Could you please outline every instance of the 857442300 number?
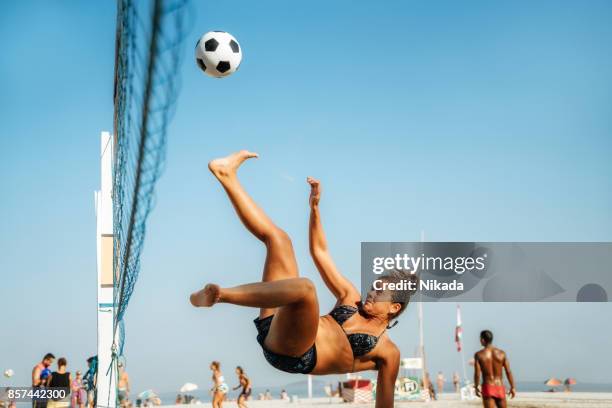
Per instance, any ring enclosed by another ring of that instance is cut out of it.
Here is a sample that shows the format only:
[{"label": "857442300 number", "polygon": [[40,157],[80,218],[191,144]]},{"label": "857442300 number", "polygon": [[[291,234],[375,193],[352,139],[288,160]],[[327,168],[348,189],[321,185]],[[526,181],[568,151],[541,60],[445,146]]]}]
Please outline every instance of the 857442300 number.
[{"label": "857442300 number", "polygon": [[69,396],[70,392],[69,388],[50,388],[16,387],[2,387],[0,390],[0,400],[18,402],[26,402],[48,400],[61,400],[66,398]]}]

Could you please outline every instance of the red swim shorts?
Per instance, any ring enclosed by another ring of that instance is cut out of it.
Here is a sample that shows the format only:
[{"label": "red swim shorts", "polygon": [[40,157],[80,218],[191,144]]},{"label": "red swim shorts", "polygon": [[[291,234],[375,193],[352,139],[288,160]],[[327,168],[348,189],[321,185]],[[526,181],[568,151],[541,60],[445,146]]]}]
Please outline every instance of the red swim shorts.
[{"label": "red swim shorts", "polygon": [[483,397],[488,398],[505,399],[506,395],[505,388],[503,385],[483,384],[481,391]]}]

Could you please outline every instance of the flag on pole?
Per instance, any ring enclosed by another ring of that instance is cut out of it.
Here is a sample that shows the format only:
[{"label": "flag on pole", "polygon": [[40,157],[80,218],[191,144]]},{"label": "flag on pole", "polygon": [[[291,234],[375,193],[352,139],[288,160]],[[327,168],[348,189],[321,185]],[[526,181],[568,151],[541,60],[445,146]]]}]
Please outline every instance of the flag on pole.
[{"label": "flag on pole", "polygon": [[455,340],[458,352],[461,352],[462,348],[461,340],[462,338],[462,329],[461,312],[460,307],[461,306],[457,305],[457,320],[455,332]]}]

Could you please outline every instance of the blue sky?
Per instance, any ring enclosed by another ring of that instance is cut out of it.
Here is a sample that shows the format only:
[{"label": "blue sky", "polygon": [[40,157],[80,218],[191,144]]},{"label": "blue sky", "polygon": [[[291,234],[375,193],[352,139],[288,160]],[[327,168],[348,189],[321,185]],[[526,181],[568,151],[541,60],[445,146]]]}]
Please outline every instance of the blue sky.
[{"label": "blue sky", "polygon": [[[307,252],[307,175],[319,177],[324,185],[322,209],[331,247],[339,266],[351,279],[358,280],[360,241],[418,241],[422,229],[431,241],[611,241],[612,102],[611,3],[606,1],[426,2],[314,1],[302,4],[273,1],[246,3],[194,2],[195,23],[184,48],[181,97],[170,129],[166,170],[158,185],[155,210],[150,217],[140,280],[127,313],[127,359],[136,389],[174,390],[188,380],[204,385],[209,382],[208,362],[218,358],[227,369],[241,363],[259,384],[285,384],[296,379],[267,366],[255,341],[251,322],[257,311],[222,305],[211,311],[195,310],[188,305],[188,294],[209,280],[231,285],[260,279],[264,250],[241,226],[222,191],[205,169],[208,159],[243,147],[260,152],[260,160],[247,164],[240,174],[246,187],[272,218],[293,237],[302,274],[318,279]],[[27,384],[30,368],[47,351],[67,356],[73,369],[84,367],[84,359],[96,351],[95,222],[92,193],[99,186],[99,131],[111,129],[115,10],[114,2],[23,1],[0,4],[0,37],[6,39],[0,58],[0,167],[2,230],[0,237],[0,304],[4,312],[0,367],[15,369],[14,384]],[[583,381],[612,382],[609,369],[612,361],[610,346],[609,304],[463,304],[467,354],[477,350],[477,333],[490,327],[512,359],[516,376],[523,381],[572,375]],[[193,62],[192,48],[201,33],[215,29],[230,31],[242,43],[244,58],[240,71],[229,79],[213,80],[200,73]],[[455,304],[425,305],[429,369],[449,373],[460,366],[453,342]],[[407,357],[414,353],[417,341],[416,308],[411,308],[391,334]],[[323,311],[334,303],[321,283],[317,281]]]}]

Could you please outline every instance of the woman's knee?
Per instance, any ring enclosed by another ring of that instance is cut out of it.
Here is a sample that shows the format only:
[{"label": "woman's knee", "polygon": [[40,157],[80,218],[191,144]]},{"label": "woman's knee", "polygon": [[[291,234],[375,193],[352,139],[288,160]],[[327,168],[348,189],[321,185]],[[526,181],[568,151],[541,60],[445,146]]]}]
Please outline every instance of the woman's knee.
[{"label": "woman's knee", "polygon": [[310,279],[301,277],[296,279],[298,282],[298,289],[301,295],[301,300],[307,302],[312,301],[316,301],[316,288],[314,284]]},{"label": "woman's knee", "polygon": [[275,247],[286,248],[292,248],[292,244],[291,239],[287,233],[283,230],[277,227],[275,227],[271,232],[264,237],[264,242],[265,240],[266,245]]}]

